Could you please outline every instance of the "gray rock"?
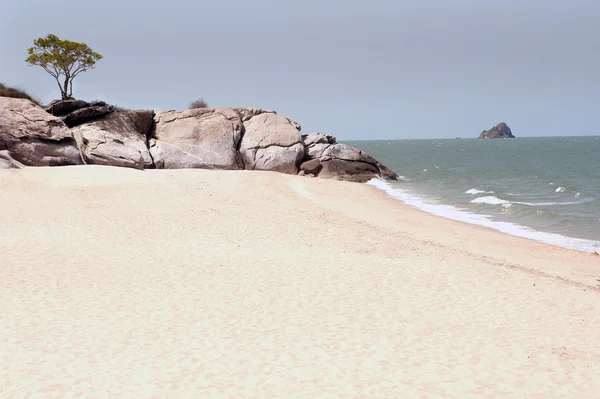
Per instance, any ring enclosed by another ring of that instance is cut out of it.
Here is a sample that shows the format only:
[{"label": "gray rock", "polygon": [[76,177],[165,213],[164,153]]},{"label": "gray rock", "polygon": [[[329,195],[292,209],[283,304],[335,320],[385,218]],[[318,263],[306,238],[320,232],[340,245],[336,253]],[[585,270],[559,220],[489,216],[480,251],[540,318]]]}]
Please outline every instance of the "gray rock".
[{"label": "gray rock", "polygon": [[484,131],[480,134],[479,138],[485,138],[483,139],[492,138],[516,138],[512,133],[511,129],[508,127],[506,123],[502,122],[495,126],[490,130]]},{"label": "gray rock", "polygon": [[72,127],[91,121],[95,120],[108,114],[114,111],[113,107],[103,104],[105,105],[94,105],[87,107],[79,109],[68,114],[64,119],[65,124],[70,127]]},{"label": "gray rock", "polygon": [[289,147],[269,146],[271,147],[257,149],[254,156],[254,170],[275,171],[288,174],[296,174],[298,171],[298,166],[304,155],[304,146],[299,143]]},{"label": "gray rock", "polygon": [[318,143],[310,146],[306,147],[306,151],[305,156],[308,159],[317,159],[321,157],[327,148],[328,148],[333,144],[328,144]]},{"label": "gray rock", "polygon": [[293,126],[299,131],[301,131],[302,128],[300,123],[296,121],[288,119],[288,120],[292,126]]},{"label": "gray rock", "polygon": [[242,133],[242,124],[239,113],[235,109],[225,108],[204,108],[181,111],[170,111],[158,112],[154,118],[156,123],[155,136],[150,142],[150,152],[157,168],[173,169],[182,168],[222,169],[244,169],[241,157],[237,150]]},{"label": "gray rock", "polygon": [[364,183],[378,176],[379,174],[379,169],[374,165],[368,163],[357,161],[352,161],[337,159],[332,159],[322,162],[322,169],[318,175],[321,178],[340,180],[355,182]]},{"label": "gray rock", "polygon": [[245,132],[241,141],[239,150],[244,162],[245,168],[249,170],[267,170],[293,174],[298,173],[298,167],[304,155],[304,147],[300,133],[286,117],[271,113],[263,113],[253,117],[244,123]]},{"label": "gray rock", "polygon": [[91,164],[126,167],[141,169],[154,168],[154,164],[147,146],[147,141],[153,127],[154,111],[118,111],[109,114],[105,117],[95,121],[74,127],[72,130],[86,163]]},{"label": "gray rock", "polygon": [[25,167],[23,164],[13,159],[9,151],[7,150],[3,150],[1,151],[0,152],[0,169],[19,169]]},{"label": "gray rock", "polygon": [[276,114],[276,111],[270,110],[265,110],[258,108],[250,107],[252,108],[235,108],[235,111],[239,113],[240,115],[241,120],[244,122],[249,120],[253,117],[262,114],[267,113]]},{"label": "gray rock", "polygon": [[309,147],[315,144],[336,144],[336,138],[330,135],[319,133],[311,133],[313,134],[302,135],[303,141],[306,147]]},{"label": "gray rock", "polygon": [[88,107],[90,104],[82,100],[70,99],[66,100],[55,100],[48,104],[45,108],[46,112],[56,116],[60,116],[65,115],[82,108]]},{"label": "gray rock", "polygon": [[306,175],[311,174],[315,176],[318,176],[321,171],[323,167],[319,159],[312,159],[302,163],[300,166],[300,170]]},{"label": "gray rock", "polygon": [[26,166],[53,166],[76,165],[82,164],[82,158],[72,133],[65,125],[61,119],[48,113],[41,107],[26,99],[20,99],[0,97],[0,151],[5,150],[9,152],[12,159]]},{"label": "gray rock", "polygon": [[354,147],[345,144],[337,143],[335,137],[323,134],[316,133],[303,136],[303,140],[306,147],[304,160],[300,167],[306,174],[311,173],[321,178],[325,178],[358,182],[365,182],[379,176],[385,179],[397,180],[398,176],[388,168],[360,150]]}]

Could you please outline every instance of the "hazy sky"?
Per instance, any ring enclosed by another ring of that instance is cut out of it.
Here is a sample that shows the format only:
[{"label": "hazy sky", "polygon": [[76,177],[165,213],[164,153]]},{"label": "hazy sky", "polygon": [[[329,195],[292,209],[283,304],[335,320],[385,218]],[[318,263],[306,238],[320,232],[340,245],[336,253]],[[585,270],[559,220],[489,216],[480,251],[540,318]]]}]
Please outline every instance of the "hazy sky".
[{"label": "hazy sky", "polygon": [[132,1],[0,0],[0,82],[26,89],[45,103],[60,95],[54,80],[40,68],[25,65],[26,50],[35,38],[53,33],[64,39],[84,42],[105,57],[94,70],[79,76],[74,83],[74,96],[87,100],[100,99],[126,107],[156,109],[183,109],[192,100],[203,96],[211,106],[253,106],[275,110],[302,123],[304,132],[328,132],[343,140],[364,139],[472,137],[499,122],[506,121],[517,136],[600,135],[600,0],[408,0],[298,0],[208,0]]}]

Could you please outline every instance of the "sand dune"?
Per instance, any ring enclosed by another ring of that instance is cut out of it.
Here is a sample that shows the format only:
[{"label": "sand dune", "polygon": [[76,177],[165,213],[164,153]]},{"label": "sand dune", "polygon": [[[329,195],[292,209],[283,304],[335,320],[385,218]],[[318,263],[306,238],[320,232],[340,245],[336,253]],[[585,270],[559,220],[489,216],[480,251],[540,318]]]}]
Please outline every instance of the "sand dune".
[{"label": "sand dune", "polygon": [[370,186],[262,172],[150,171],[85,166],[1,171],[0,178],[0,398],[562,398],[599,398],[600,383],[600,257],[554,247],[431,216],[402,205]]}]

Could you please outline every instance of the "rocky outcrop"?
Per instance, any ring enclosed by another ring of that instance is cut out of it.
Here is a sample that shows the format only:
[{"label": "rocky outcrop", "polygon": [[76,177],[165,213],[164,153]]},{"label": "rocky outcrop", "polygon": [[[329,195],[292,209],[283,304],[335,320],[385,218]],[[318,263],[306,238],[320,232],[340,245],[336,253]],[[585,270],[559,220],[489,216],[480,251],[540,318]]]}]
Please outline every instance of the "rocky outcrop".
[{"label": "rocky outcrop", "polygon": [[56,116],[60,116],[68,127],[74,127],[90,121],[96,120],[114,111],[114,107],[109,105],[102,101],[97,101],[90,103],[82,100],[70,99],[64,100],[54,100],[45,107],[46,112]]},{"label": "rocky outcrop", "polygon": [[299,130],[286,117],[272,113],[262,113],[251,118],[244,123],[244,134],[239,148],[246,170],[265,170],[293,174],[298,173],[298,167],[304,155],[304,147]]},{"label": "rocky outcrop", "polygon": [[82,164],[81,156],[72,133],[61,119],[46,112],[40,107],[29,100],[0,97],[0,151],[5,151],[2,164],[7,165],[7,157],[26,166],[57,166]]},{"label": "rocky outcrop", "polygon": [[68,114],[64,119],[65,124],[70,127],[74,127],[82,124],[88,122],[96,120],[114,111],[114,107],[101,103],[100,104],[92,105],[74,111]]},{"label": "rocky outcrop", "polygon": [[70,99],[65,100],[55,100],[49,103],[45,108],[46,112],[56,116],[61,116],[66,115],[72,112],[82,108],[89,107],[90,104],[82,100]]},{"label": "rocky outcrop", "polygon": [[506,123],[502,122],[491,129],[486,131],[485,130],[480,134],[479,138],[516,138],[512,133],[510,128],[508,127]]},{"label": "rocky outcrop", "polygon": [[300,135],[301,125],[275,112],[256,108],[205,108],[164,112],[119,110],[102,102],[87,102],[75,99],[54,101],[44,109],[27,99],[0,98],[0,169],[17,168],[25,166],[51,166],[89,164],[147,169],[177,169],[184,168],[261,170],[359,182],[365,182],[377,176],[389,179],[397,179],[397,175],[379,162],[356,148],[337,142],[334,136],[322,134]]},{"label": "rocky outcrop", "polygon": [[301,165],[300,169],[303,174],[316,176],[324,178],[357,182],[366,182],[375,177],[381,177],[385,179],[398,180],[397,174],[370,156],[358,149],[345,144],[337,143],[333,136],[315,133],[303,136],[304,142],[306,149],[305,156]]},{"label": "rocky outcrop", "polygon": [[148,139],[153,127],[154,111],[116,111],[101,119],[75,127],[72,130],[84,160],[87,164],[91,164],[126,167],[141,169],[153,168],[154,164],[147,145]]},{"label": "rocky outcrop", "polygon": [[170,111],[158,112],[155,117],[156,128],[154,137],[150,141],[150,153],[157,168],[173,169],[180,168],[227,169],[243,169],[242,159],[237,149],[242,135],[243,126],[239,114],[236,110],[228,108],[206,108],[181,111]]}]

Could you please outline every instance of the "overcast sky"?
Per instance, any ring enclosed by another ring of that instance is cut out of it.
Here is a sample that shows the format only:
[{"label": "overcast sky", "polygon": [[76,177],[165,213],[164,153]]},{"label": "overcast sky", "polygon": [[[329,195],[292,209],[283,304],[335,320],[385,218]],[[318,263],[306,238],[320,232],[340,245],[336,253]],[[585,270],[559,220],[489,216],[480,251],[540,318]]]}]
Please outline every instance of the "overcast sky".
[{"label": "overcast sky", "polygon": [[74,85],[74,96],[86,100],[99,99],[130,108],[184,109],[193,98],[204,97],[211,106],[258,107],[275,110],[302,123],[304,132],[328,132],[343,140],[366,139],[473,137],[499,122],[506,121],[516,136],[600,135],[600,0],[408,0],[301,0],[209,0],[132,1],[0,0],[0,82],[24,88],[45,103],[60,95],[55,81],[40,68],[25,65],[26,51],[35,38],[53,33],[64,39],[84,42],[105,57],[94,70],[78,76]]}]

